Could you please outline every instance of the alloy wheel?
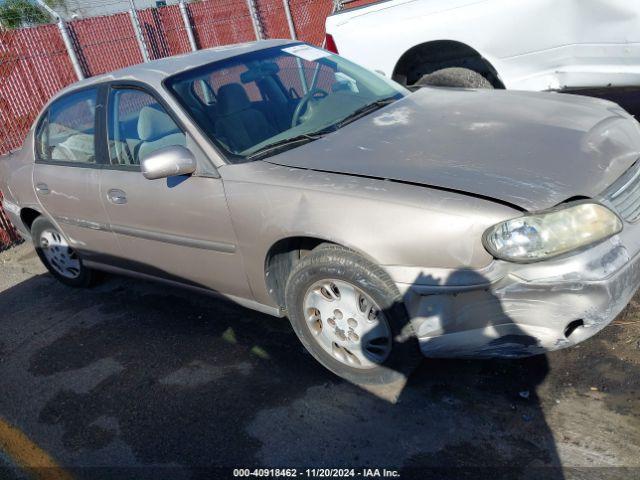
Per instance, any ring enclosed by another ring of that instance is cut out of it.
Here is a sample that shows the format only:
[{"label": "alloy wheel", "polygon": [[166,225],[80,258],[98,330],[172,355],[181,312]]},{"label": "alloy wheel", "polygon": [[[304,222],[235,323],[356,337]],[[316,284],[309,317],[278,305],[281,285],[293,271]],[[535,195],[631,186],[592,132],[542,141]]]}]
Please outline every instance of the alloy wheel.
[{"label": "alloy wheel", "polygon": [[372,299],[359,288],[347,282],[340,280],[327,279],[315,283],[307,290],[303,304],[306,323],[315,341],[328,353],[342,363],[355,368],[366,369],[378,366],[388,358],[392,348],[392,333],[384,313]]},{"label": "alloy wheel", "polygon": [[80,276],[81,268],[80,260],[76,252],[69,246],[67,241],[58,231],[51,229],[44,229],[40,235],[39,244],[46,259],[49,264],[57,273],[66,278],[71,279],[75,279]]}]

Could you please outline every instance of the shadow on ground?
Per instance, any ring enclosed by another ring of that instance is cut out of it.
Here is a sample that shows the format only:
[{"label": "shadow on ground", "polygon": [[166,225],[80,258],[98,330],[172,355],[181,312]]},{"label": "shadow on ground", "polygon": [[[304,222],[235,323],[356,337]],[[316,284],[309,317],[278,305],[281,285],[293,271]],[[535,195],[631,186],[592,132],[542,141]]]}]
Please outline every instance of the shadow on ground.
[{"label": "shadow on ground", "polygon": [[[0,374],[8,393],[0,399],[0,411],[44,447],[62,464],[74,467],[105,466],[156,466],[169,478],[212,476],[199,468],[212,466],[317,467],[363,466],[405,468],[406,478],[476,478],[481,471],[495,478],[539,478],[541,468],[560,464],[556,443],[562,432],[552,433],[544,414],[562,398],[567,387],[561,377],[545,390],[551,397],[543,401],[536,392],[550,370],[544,355],[523,360],[479,361],[424,360],[394,405],[339,379],[323,369],[303,349],[285,319],[276,319],[221,301],[135,280],[110,277],[101,286],[89,291],[71,290],[56,283],[47,275],[39,275],[0,292]],[[603,352],[598,360],[609,363],[610,370],[632,371],[635,367]],[[618,402],[610,408],[628,409],[637,423],[637,403]],[[637,372],[633,381],[618,379],[621,386],[638,389]],[[563,478],[559,469],[544,469],[545,478]],[[77,470],[77,476],[96,477],[96,470]],[[564,360],[556,362],[562,373],[573,366]],[[462,470],[440,471],[454,465]]]}]

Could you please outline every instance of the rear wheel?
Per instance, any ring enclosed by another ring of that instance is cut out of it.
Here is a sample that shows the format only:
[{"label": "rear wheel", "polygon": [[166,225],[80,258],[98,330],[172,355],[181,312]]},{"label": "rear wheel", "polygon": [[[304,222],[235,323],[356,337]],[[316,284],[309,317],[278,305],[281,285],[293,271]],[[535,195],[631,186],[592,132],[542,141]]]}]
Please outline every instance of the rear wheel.
[{"label": "rear wheel", "polygon": [[66,285],[74,287],[88,287],[92,282],[94,276],[93,271],[84,266],[83,262],[75,250],[70,247],[68,241],[50,221],[42,217],[38,217],[32,224],[31,232],[36,252],[44,265],[55,278]]},{"label": "rear wheel", "polygon": [[295,267],[289,278],[286,289],[286,302],[290,320],[294,330],[307,350],[324,366],[337,375],[357,384],[388,384],[407,377],[421,358],[415,337],[412,333],[404,303],[395,285],[381,268],[351,251],[340,246],[326,245],[318,248],[302,259]]},{"label": "rear wheel", "polygon": [[476,71],[467,68],[455,67],[451,67],[438,70],[422,76],[415,85],[426,86],[449,87],[481,89],[493,89],[492,85],[486,78]]}]

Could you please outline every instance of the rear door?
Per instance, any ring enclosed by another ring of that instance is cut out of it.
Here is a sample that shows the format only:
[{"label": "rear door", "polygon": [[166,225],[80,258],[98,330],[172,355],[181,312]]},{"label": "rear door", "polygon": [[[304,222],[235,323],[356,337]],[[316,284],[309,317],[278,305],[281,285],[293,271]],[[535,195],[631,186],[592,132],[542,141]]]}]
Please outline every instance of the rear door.
[{"label": "rear door", "polygon": [[[102,170],[101,193],[112,230],[116,234],[126,268],[134,271],[242,297],[251,297],[227,206],[222,180],[192,139],[155,93],[138,84],[113,84],[109,90],[106,115],[109,165]],[[158,149],[172,145],[186,146],[192,151],[199,165],[195,175],[148,180],[141,173],[140,160]]]},{"label": "rear door", "polygon": [[107,216],[100,197],[100,181],[101,163],[96,146],[99,139],[96,135],[102,106],[100,101],[101,87],[92,87],[69,93],[51,104],[40,120],[36,131],[35,152],[36,158],[33,176],[37,197],[44,210],[59,226],[68,239],[71,246],[87,260],[93,260],[119,251],[114,236],[109,230]]}]

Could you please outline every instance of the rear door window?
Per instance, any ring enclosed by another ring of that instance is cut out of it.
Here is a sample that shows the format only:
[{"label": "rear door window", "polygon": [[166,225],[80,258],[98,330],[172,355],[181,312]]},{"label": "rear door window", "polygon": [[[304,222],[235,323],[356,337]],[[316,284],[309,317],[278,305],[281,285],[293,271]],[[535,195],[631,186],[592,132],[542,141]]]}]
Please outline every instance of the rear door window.
[{"label": "rear door window", "polygon": [[96,164],[96,150],[95,143],[96,121],[97,89],[87,89],[77,92],[71,93],[54,102],[50,107],[39,125],[36,135],[36,151],[38,160],[55,163],[90,164]]}]

